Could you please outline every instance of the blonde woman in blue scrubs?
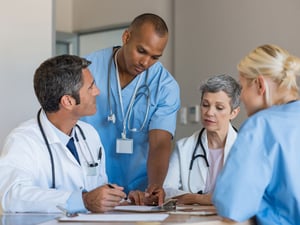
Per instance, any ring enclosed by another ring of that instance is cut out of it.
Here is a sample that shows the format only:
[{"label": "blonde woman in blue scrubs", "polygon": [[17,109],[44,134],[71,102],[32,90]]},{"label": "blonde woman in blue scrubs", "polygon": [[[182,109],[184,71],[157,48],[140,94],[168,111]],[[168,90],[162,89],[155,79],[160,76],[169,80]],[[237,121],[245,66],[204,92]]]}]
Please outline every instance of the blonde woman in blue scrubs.
[{"label": "blonde woman in blue scrubs", "polygon": [[296,79],[300,74],[300,59],[293,56],[284,49],[275,45],[262,45],[251,52],[238,64],[239,77],[242,88],[241,97],[249,117],[240,128],[238,136],[231,150],[226,164],[217,181],[213,198],[213,202],[217,209],[219,215],[235,221],[243,221],[255,216],[258,225],[299,224],[300,218],[300,181],[299,177],[300,165],[300,105],[298,87]]}]

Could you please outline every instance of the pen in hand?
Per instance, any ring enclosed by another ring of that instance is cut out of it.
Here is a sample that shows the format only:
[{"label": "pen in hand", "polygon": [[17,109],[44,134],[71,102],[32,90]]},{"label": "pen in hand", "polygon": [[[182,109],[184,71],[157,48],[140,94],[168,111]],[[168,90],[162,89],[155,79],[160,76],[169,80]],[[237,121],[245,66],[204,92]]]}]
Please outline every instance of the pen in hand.
[{"label": "pen in hand", "polygon": [[115,188],[112,184],[108,183],[107,185],[109,188],[114,189]]},{"label": "pen in hand", "polygon": [[[131,203],[130,199],[126,198],[128,197],[126,195],[120,202],[120,203],[127,202],[128,204]],[[107,182],[107,186],[112,189],[116,189],[115,188],[112,184],[108,183]]]}]

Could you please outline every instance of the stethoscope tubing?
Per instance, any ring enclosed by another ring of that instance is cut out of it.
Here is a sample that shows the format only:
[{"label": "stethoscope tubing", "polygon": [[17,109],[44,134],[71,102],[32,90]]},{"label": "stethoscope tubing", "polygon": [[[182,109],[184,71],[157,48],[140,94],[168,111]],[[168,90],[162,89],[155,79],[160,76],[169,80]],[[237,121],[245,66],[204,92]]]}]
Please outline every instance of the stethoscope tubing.
[{"label": "stethoscope tubing", "polygon": [[[140,132],[144,127],[146,123],[148,116],[150,108],[150,90],[148,84],[147,86],[148,74],[149,72],[147,68],[146,73],[146,75],[145,84],[144,84],[137,88],[135,92],[135,96],[133,96],[127,112],[124,119],[123,124],[126,124],[126,120],[127,122],[127,126],[128,130],[134,132]],[[146,96],[147,102],[147,107],[145,115],[145,117],[140,128],[139,129],[130,127],[129,122],[132,114],[132,110],[135,104],[136,97],[138,92],[141,88],[146,88],[146,92],[149,94],[141,93]],[[114,123],[116,119],[112,109],[111,100],[111,69],[114,56],[114,54],[120,47],[115,51],[112,51],[112,54],[109,61],[108,70],[108,81],[107,83],[108,97],[109,113],[108,120]],[[126,125],[123,129],[123,133],[125,132],[126,135]],[[121,98],[120,92],[119,94],[119,98]]]},{"label": "stethoscope tubing", "polygon": [[[84,141],[85,145],[88,150],[91,160],[92,158],[92,163],[88,163],[89,167],[97,167],[98,165],[98,164],[94,159],[93,154],[92,156],[91,150],[88,144],[87,143],[86,137],[81,127],[77,124],[75,125],[76,127],[79,131]],[[78,144],[81,146],[80,142],[76,132],[75,133],[75,138]],[[86,161],[88,162],[88,161],[83,153],[82,154],[85,158]],[[79,148],[82,149],[81,147]],[[100,149],[99,151],[101,151]]]},{"label": "stethoscope tubing", "polygon": [[[204,159],[205,162],[209,173],[209,163],[207,158],[207,154],[205,150],[204,146],[202,142],[202,136],[205,129],[203,127],[198,136],[197,141],[194,148],[190,163],[189,167],[188,180],[188,187],[190,192],[193,193],[190,183],[190,178],[193,165],[195,160],[200,157]],[[200,145],[203,153],[204,154],[198,154],[196,155],[197,150],[199,147]],[[196,193],[201,194],[205,193],[203,191],[203,190],[201,190]]]},{"label": "stethoscope tubing", "polygon": [[[202,129],[199,134],[197,140],[196,144],[193,151],[192,157],[190,163],[189,170],[192,170],[192,167],[194,162],[196,158],[201,157],[204,159],[207,166],[208,167],[209,167],[209,163],[207,158],[207,154],[205,150],[204,146],[202,142],[202,135],[205,129],[206,128],[202,128]],[[201,146],[201,147],[203,154],[199,154],[195,155],[199,146]]]},{"label": "stethoscope tubing", "polygon": [[[203,133],[205,130],[205,128],[202,128],[198,136],[196,144],[194,148],[190,163],[189,167],[188,182],[189,191],[192,193],[193,193],[191,189],[190,182],[190,176],[195,159],[197,159],[199,157],[203,158],[205,162],[209,173],[209,166],[210,166],[208,161],[207,154],[205,150],[204,146],[202,142],[202,137]],[[197,150],[199,147],[200,145],[203,153],[204,154],[198,154],[196,155]],[[201,190],[196,193],[200,194],[203,194],[204,192]],[[238,131],[234,126],[233,128],[237,133]]]},{"label": "stethoscope tubing", "polygon": [[39,109],[37,116],[38,125],[41,132],[44,140],[47,147],[48,152],[50,157],[51,168],[52,176],[52,184],[51,188],[55,189],[56,186],[55,181],[55,168],[53,156],[49,143],[43,128],[41,123],[40,116],[42,109]]},{"label": "stethoscope tubing", "polygon": [[[37,119],[38,125],[44,140],[50,157],[51,168],[52,178],[52,183],[51,188],[55,189],[56,188],[55,175],[55,166],[52,151],[48,140],[42,125],[40,118],[40,116],[42,109],[39,109],[38,113],[37,114]],[[98,165],[99,164],[95,161],[88,144],[86,140],[86,137],[81,127],[77,124],[75,126],[79,131],[89,152],[90,156],[92,160],[92,163],[88,163],[88,166],[91,167],[97,167]],[[80,146],[80,150],[81,148],[81,144],[79,143],[79,139],[75,131],[75,137],[76,141]],[[101,148],[98,150],[101,151]],[[82,154],[84,155],[83,152]],[[87,159],[86,160],[87,162]]]}]

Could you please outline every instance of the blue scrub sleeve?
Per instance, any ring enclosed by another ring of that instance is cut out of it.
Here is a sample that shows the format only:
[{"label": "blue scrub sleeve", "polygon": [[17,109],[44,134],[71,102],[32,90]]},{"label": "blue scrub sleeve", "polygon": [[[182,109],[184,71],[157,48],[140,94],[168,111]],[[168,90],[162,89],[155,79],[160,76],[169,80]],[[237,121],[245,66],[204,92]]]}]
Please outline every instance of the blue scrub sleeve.
[{"label": "blue scrub sleeve", "polygon": [[175,131],[176,129],[176,125],[177,111],[179,110],[180,106],[180,97],[179,88],[176,82],[171,82],[166,84],[165,84],[163,89],[161,91],[160,95],[161,95],[160,99],[161,99],[156,110],[151,118],[150,123],[149,130],[156,129],[166,130],[174,136]]}]

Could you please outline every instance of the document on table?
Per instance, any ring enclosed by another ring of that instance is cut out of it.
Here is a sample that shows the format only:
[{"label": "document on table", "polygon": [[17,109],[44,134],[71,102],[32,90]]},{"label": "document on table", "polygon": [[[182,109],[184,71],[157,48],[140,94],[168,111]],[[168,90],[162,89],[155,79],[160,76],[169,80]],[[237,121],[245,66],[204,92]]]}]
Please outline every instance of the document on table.
[{"label": "document on table", "polygon": [[151,212],[149,213],[158,212],[166,211],[164,210],[160,207],[154,206],[149,206],[133,205],[125,205],[123,206],[117,206],[113,209],[116,211],[120,211],[135,212]]},{"label": "document on table", "polygon": [[129,213],[127,214],[119,213],[95,214],[94,213],[88,214],[80,214],[79,212],[78,216],[72,217],[62,217],[58,218],[58,221],[63,222],[86,222],[90,221],[94,222],[109,221],[161,221],[165,220],[168,216],[168,214],[160,213],[150,213],[152,214],[146,213]]}]

